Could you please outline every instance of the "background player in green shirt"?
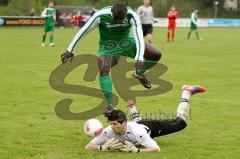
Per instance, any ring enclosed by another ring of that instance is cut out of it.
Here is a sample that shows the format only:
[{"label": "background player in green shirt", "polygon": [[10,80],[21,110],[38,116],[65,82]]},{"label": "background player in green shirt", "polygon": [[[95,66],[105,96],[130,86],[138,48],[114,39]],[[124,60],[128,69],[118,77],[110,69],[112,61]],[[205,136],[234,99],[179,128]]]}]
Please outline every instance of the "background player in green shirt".
[{"label": "background player in green shirt", "polygon": [[198,10],[194,10],[194,11],[191,15],[191,19],[190,30],[188,34],[187,39],[191,39],[190,38],[192,31],[195,31],[197,39],[200,40],[201,40],[201,39],[198,32],[198,26],[197,22],[198,18]]},{"label": "background player in green shirt", "polygon": [[53,34],[55,26],[56,14],[56,10],[54,8],[54,2],[49,2],[48,7],[49,8],[44,9],[44,10],[41,15],[41,16],[45,18],[44,29],[44,33],[42,39],[42,45],[44,48],[45,44],[46,36],[49,31],[50,33],[50,46],[55,46],[54,42],[53,41]]},{"label": "background player in green shirt", "polygon": [[[109,74],[111,67],[116,65],[120,56],[126,56],[131,58],[135,58],[136,62],[135,68],[133,72],[133,76],[137,78],[141,83],[144,87],[150,89],[151,85],[148,81],[144,75],[144,72],[152,67],[159,61],[161,57],[161,53],[149,43],[144,43],[144,41],[141,22],[138,15],[130,8],[125,6],[124,4],[119,3],[115,5],[103,8],[95,13],[84,26],[75,36],[69,46],[66,52],[61,55],[62,63],[66,63],[68,59],[72,59],[74,55],[73,50],[79,40],[88,32],[93,29],[97,27],[99,28],[100,39],[99,40],[98,63],[100,75],[100,86],[107,100],[110,109],[115,106],[113,99],[112,88],[112,80]],[[132,27],[133,37],[130,34],[130,30]]]}]

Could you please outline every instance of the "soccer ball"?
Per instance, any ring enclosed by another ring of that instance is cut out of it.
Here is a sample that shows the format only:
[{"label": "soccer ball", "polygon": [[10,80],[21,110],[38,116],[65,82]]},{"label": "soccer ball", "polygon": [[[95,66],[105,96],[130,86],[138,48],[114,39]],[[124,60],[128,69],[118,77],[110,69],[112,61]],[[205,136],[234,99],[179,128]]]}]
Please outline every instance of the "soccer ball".
[{"label": "soccer ball", "polygon": [[103,126],[101,122],[97,119],[90,119],[88,120],[87,120],[84,126],[84,128],[85,134],[91,137],[95,137],[99,136],[102,132],[103,130]]}]

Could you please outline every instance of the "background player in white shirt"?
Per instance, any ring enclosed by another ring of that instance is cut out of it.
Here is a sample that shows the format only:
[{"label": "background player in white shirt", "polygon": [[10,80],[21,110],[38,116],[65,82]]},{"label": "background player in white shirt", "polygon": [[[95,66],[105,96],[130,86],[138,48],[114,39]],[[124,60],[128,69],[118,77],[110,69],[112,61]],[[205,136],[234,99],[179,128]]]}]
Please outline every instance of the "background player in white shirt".
[{"label": "background player in white shirt", "polygon": [[153,17],[153,10],[152,6],[150,6],[151,1],[149,0],[143,0],[143,5],[138,8],[137,13],[139,16],[142,24],[143,34],[145,38],[145,36],[147,37],[147,41],[150,43],[152,43],[152,39],[153,27],[152,23],[155,21]]},{"label": "background player in white shirt", "polygon": [[133,103],[128,104],[133,121],[127,122],[127,118],[125,113],[118,109],[112,109],[112,111],[106,112],[105,115],[110,123],[111,125],[104,129],[101,135],[93,139],[90,143],[86,145],[86,149],[94,150],[107,151],[116,151],[114,150],[129,152],[159,152],[160,148],[158,144],[152,138],[165,135],[179,131],[183,129],[187,126],[188,111],[189,105],[188,103],[192,94],[200,93],[205,92],[205,88],[200,86],[192,86],[186,85],[181,89],[183,90],[182,94],[181,101],[178,106],[177,111],[177,119],[153,120],[142,120],[138,117],[138,113],[136,108]]}]

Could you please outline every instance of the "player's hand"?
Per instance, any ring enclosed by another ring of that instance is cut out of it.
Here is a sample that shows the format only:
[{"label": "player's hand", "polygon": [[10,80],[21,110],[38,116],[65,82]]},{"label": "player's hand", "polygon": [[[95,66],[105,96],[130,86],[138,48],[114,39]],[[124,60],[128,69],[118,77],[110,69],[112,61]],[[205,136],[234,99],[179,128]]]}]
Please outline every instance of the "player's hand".
[{"label": "player's hand", "polygon": [[100,145],[98,149],[101,151],[110,151],[119,150],[123,147],[123,143],[118,140],[116,140],[113,138],[108,140],[102,145]]},{"label": "player's hand", "polygon": [[142,61],[137,61],[135,64],[136,73],[138,74],[144,67],[144,62]]},{"label": "player's hand", "polygon": [[132,142],[126,141],[125,142],[125,143],[120,150],[120,151],[129,152],[135,152],[136,153],[141,151],[139,150],[141,149],[137,148],[136,147]]},{"label": "player's hand", "polygon": [[74,57],[74,54],[68,51],[67,51],[62,54],[61,55],[61,60],[63,64],[67,62],[69,58],[71,62],[72,61]]},{"label": "player's hand", "polygon": [[114,140],[114,141],[107,145],[110,145],[108,146],[108,150],[112,151],[116,150],[120,150],[124,145],[123,143],[118,140]]}]

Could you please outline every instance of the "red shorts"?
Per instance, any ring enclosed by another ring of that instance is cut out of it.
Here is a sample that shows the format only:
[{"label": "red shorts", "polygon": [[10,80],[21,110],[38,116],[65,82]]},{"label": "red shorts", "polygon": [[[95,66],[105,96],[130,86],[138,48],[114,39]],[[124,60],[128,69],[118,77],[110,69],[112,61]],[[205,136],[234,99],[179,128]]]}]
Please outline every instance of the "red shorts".
[{"label": "red shorts", "polygon": [[173,22],[169,22],[168,25],[168,29],[176,29],[176,22],[174,20]]}]

